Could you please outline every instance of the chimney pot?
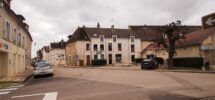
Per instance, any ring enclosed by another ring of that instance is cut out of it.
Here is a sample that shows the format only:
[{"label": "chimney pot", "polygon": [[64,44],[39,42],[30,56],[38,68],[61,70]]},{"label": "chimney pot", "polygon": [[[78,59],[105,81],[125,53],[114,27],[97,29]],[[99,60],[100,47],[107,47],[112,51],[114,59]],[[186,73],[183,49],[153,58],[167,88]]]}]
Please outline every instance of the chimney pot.
[{"label": "chimney pot", "polygon": [[114,25],[112,25],[111,28],[114,29]]},{"label": "chimney pot", "polygon": [[97,26],[97,28],[100,28],[100,23],[98,21]]}]

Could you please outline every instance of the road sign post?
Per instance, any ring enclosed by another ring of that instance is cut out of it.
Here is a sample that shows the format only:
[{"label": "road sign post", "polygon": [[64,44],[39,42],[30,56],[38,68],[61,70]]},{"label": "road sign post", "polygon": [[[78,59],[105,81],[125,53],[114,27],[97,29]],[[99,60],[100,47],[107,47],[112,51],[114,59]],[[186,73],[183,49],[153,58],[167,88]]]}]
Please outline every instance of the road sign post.
[{"label": "road sign post", "polygon": [[202,23],[203,29],[207,29],[213,27],[215,27],[215,13],[213,13],[202,17]]}]

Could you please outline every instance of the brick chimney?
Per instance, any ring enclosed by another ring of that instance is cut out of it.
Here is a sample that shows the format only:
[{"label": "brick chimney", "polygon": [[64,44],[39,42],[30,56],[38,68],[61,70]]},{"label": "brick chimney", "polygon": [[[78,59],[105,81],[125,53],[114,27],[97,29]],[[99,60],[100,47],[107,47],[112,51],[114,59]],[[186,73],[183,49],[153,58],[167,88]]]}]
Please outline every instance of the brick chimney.
[{"label": "brick chimney", "polygon": [[114,29],[114,25],[113,26],[112,24],[111,29]]},{"label": "brick chimney", "polygon": [[97,28],[100,28],[100,23],[98,21],[97,26]]}]

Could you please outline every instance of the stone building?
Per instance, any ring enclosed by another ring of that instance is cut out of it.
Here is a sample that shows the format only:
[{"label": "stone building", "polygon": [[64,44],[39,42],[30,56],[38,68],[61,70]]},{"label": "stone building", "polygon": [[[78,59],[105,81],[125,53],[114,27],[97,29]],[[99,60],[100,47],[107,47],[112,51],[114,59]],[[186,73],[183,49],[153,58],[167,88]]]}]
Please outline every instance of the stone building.
[{"label": "stone building", "polygon": [[11,0],[0,0],[0,77],[4,77],[11,76],[24,71],[28,68],[30,67],[31,59],[31,50],[32,38],[30,33],[29,32],[29,26],[24,22],[25,18],[21,15],[16,14],[10,7]]},{"label": "stone building", "polygon": [[83,26],[84,27],[78,27],[74,34],[69,36],[69,38],[68,42],[66,46],[66,62],[68,65],[75,66],[82,66],[91,65],[91,61],[94,60],[99,59],[103,59],[107,61],[107,65],[122,64],[131,64],[136,61],[134,60],[137,58],[141,58],[141,43],[140,39],[132,30],[128,29],[118,29],[113,26],[110,28],[100,28],[100,26],[98,23],[97,27],[91,28]]}]

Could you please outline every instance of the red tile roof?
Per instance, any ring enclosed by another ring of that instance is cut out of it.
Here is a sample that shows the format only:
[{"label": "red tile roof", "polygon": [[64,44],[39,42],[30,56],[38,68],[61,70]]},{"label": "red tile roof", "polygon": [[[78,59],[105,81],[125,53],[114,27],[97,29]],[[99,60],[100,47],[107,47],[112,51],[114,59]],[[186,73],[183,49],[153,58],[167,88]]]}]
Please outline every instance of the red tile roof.
[{"label": "red tile roof", "polygon": [[[158,29],[163,27],[165,27],[160,25],[154,26],[149,26],[143,25],[145,26],[129,26],[129,28],[133,30],[133,32],[134,30],[136,34],[140,37],[142,41],[152,41],[157,39],[157,38],[162,36],[162,31],[161,33]],[[201,30],[203,28],[200,26],[187,26],[188,28],[188,32],[186,33],[189,33],[197,30]]]},{"label": "red tile roof", "polygon": [[201,45],[202,41],[206,39],[209,35],[214,34],[215,34],[215,28],[210,28],[208,29],[200,30],[186,34],[185,36],[186,38],[182,40],[183,39],[179,40],[176,44],[176,47],[184,47],[196,45]]}]

